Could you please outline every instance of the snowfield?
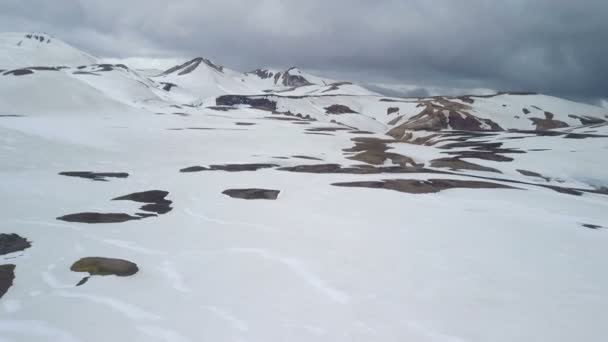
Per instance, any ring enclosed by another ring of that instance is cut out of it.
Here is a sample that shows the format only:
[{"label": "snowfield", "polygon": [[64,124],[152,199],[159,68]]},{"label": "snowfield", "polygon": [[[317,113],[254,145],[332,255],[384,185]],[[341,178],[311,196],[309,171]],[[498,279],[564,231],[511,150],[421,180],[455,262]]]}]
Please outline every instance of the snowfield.
[{"label": "snowfield", "polygon": [[158,74],[140,58],[132,69],[126,61],[104,62],[45,34],[43,41],[13,33],[0,35],[0,196],[3,210],[0,220],[0,342],[211,341],[431,341],[435,342],[604,341],[608,333],[604,318],[608,302],[608,276],[604,271],[608,254],[608,110],[544,95],[517,93],[473,96],[418,98],[385,97],[353,84],[316,77],[296,69],[239,73],[202,58],[184,62]]}]

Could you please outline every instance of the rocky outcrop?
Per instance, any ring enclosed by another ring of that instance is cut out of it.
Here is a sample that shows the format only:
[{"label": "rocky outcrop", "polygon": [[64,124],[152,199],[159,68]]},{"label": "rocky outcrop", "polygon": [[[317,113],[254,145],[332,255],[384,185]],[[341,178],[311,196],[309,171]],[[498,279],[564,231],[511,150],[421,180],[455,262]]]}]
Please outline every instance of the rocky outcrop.
[{"label": "rocky outcrop", "polygon": [[424,102],[420,104],[425,107],[423,111],[412,117],[402,124],[390,130],[387,134],[397,139],[401,139],[406,135],[408,131],[438,131],[446,129],[450,129],[468,131],[499,131],[503,130],[498,124],[488,119],[483,119],[475,116],[469,113],[470,107],[454,102],[443,99],[435,102]]},{"label": "rocky outcrop", "polygon": [[342,187],[359,187],[381,189],[391,190],[413,194],[422,194],[435,193],[446,190],[458,188],[473,189],[518,189],[516,188],[496,183],[480,181],[470,181],[450,179],[430,179],[426,180],[408,179],[395,179],[393,180],[358,182],[335,183],[331,185]]},{"label": "rocky outcrop", "polygon": [[554,119],[554,114],[550,112],[545,112],[545,119],[537,118],[530,118],[536,127],[536,131],[542,131],[555,129],[569,127],[568,123]]},{"label": "rocky outcrop", "polygon": [[24,250],[31,247],[31,243],[26,239],[17,234],[0,234],[0,255],[4,255]]},{"label": "rocky outcrop", "polygon": [[96,257],[87,257],[79,260],[71,266],[70,271],[77,272],[89,273],[89,275],[81,280],[77,285],[78,286],[84,285],[88,281],[91,276],[108,276],[112,275],[122,277],[127,277],[136,274],[139,270],[138,266],[134,263],[127,260],[110,258]]},{"label": "rocky outcrop", "polygon": [[327,114],[333,114],[337,115],[344,114],[359,114],[359,113],[345,105],[344,105],[335,104],[324,108]]},{"label": "rocky outcrop", "polygon": [[182,75],[186,75],[192,72],[198,68],[201,64],[205,64],[214,70],[218,72],[223,72],[223,67],[215,64],[209,60],[201,57],[197,57],[181,65],[175,66],[167,70],[160,75],[163,76],[173,74]]},{"label": "rocky outcrop", "polygon": [[224,194],[233,198],[251,200],[260,200],[258,199],[267,200],[276,200],[280,192],[279,190],[272,190],[264,189],[251,188],[247,189],[229,189],[222,192]]},{"label": "rocky outcrop", "polygon": [[16,266],[12,264],[5,265],[0,265],[0,298],[2,298],[13,284],[13,281],[15,277],[15,270]]},{"label": "rocky outcrop", "polygon": [[69,172],[63,172],[59,173],[59,175],[89,179],[95,181],[108,181],[107,177],[108,178],[128,178],[129,174],[121,172],[119,173],[109,172],[105,172],[97,173],[99,172],[81,171],[71,171]]},{"label": "rocky outcrop", "polygon": [[229,106],[244,105],[248,105],[253,108],[273,112],[277,110],[277,105],[275,101],[272,101],[264,97],[257,97],[238,95],[224,95],[216,98],[216,106]]}]

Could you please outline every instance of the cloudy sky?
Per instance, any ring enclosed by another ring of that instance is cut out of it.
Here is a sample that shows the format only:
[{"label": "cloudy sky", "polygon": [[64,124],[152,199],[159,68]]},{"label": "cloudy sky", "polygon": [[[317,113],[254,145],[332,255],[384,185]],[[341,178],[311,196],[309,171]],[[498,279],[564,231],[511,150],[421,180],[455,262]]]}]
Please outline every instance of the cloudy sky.
[{"label": "cloudy sky", "polygon": [[116,0],[0,0],[0,31],[43,31],[100,56],[205,56],[231,68],[243,71],[262,66],[292,66],[365,82],[417,84],[429,88],[487,88],[501,90],[529,90],[597,103],[608,97],[608,0],[602,0],[369,0]]}]

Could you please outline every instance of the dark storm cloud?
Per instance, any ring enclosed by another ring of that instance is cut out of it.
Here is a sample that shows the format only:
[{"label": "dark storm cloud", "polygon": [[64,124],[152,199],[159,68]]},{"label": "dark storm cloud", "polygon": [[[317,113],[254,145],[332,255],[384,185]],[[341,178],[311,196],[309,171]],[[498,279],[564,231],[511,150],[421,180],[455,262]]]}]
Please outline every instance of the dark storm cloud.
[{"label": "dark storm cloud", "polygon": [[353,78],[360,81],[399,82],[446,87],[530,90],[578,99],[591,100],[608,97],[608,0],[512,0],[494,1],[472,0],[455,1],[449,0],[307,0],[221,0],[215,1],[107,0],[103,1],[69,0],[1,0],[0,5],[0,30],[33,30],[49,32],[91,52],[107,56],[155,55],[161,56],[204,55],[236,69],[245,70],[261,66],[298,66]]}]

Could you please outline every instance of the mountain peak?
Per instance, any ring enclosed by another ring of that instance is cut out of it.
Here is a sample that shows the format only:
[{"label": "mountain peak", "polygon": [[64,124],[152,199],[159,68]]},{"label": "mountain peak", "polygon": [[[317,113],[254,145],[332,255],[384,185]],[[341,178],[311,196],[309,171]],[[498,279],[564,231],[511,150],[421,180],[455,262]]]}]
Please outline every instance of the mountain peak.
[{"label": "mountain peak", "polygon": [[185,75],[190,73],[197,69],[201,64],[204,64],[218,72],[224,72],[224,67],[214,63],[210,60],[202,57],[197,57],[190,60],[180,65],[175,66],[169,69],[162,73],[162,75],[176,74],[179,75]]}]

